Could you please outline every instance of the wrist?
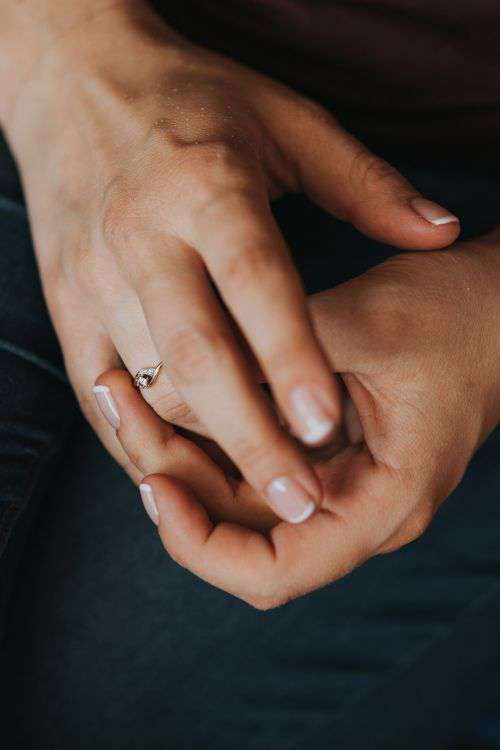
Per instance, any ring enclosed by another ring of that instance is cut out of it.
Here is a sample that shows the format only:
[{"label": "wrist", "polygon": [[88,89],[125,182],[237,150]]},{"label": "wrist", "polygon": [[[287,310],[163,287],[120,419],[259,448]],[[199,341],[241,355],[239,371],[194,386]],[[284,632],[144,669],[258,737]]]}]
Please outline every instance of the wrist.
[{"label": "wrist", "polygon": [[[24,109],[24,102],[34,98],[50,98],[56,93],[65,74],[80,71],[85,75],[120,60],[130,58],[130,44],[145,48],[160,39],[164,43],[180,42],[181,38],[158,18],[146,0],[86,0],[80,3],[68,3],[64,0],[26,0],[22,3],[7,0],[0,13],[0,126],[6,131],[9,141],[17,125],[16,109]],[[17,106],[22,99],[23,105]]]},{"label": "wrist", "polygon": [[487,354],[485,368],[486,381],[490,383],[488,408],[485,420],[488,432],[500,423],[500,228],[464,244],[462,252],[466,255],[470,267],[477,269],[478,278],[480,279],[479,292],[476,296],[474,308],[482,313],[481,342]]},{"label": "wrist", "polygon": [[483,277],[488,283],[492,297],[500,307],[500,227],[489,233],[462,244],[461,252],[482,272]]}]

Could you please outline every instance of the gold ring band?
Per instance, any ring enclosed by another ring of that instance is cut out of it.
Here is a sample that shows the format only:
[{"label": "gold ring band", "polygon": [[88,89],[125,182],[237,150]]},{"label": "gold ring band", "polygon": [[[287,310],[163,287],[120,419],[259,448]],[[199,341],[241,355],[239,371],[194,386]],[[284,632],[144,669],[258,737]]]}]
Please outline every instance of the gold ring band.
[{"label": "gold ring band", "polygon": [[134,380],[134,386],[139,389],[143,389],[151,387],[157,379],[160,370],[164,363],[160,361],[159,363],[151,367],[142,368],[135,373]]}]

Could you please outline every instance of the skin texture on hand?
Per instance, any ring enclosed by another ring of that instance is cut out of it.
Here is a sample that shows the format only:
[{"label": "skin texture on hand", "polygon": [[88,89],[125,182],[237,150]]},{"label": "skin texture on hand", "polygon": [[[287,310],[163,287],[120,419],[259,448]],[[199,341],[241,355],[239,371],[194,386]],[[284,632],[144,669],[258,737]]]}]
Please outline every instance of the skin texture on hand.
[{"label": "skin texture on hand", "polygon": [[[224,475],[195,447],[180,446],[182,438],[169,436],[158,456],[158,467],[170,464],[169,477],[156,473],[143,479],[143,494],[154,514],[164,546],[175,560],[206,580],[263,609],[276,606],[337,579],[372,555],[393,551],[417,538],[426,528],[438,506],[458,484],[474,452],[500,421],[500,236],[493,235],[458,245],[448,252],[396,256],[354,280],[310,298],[310,308],[333,369],[342,374],[362,422],[365,443],[344,447],[317,467],[325,489],[322,508],[300,526],[279,522],[264,534],[232,523],[245,504],[258,506],[258,498],[235,494],[224,482]],[[123,399],[123,374],[111,374],[98,380],[117,390],[117,399],[123,411],[119,437],[127,451],[139,445],[132,432],[141,430],[141,413],[129,411]],[[258,525],[264,528],[274,521],[262,516]],[[136,466],[146,457],[145,452],[135,453]],[[215,483],[216,473],[221,491],[214,502]]]},{"label": "skin texture on hand", "polygon": [[121,454],[103,431],[90,390],[98,374],[123,362],[130,373],[164,360],[164,373],[145,396],[159,415],[169,419],[172,387],[250,483],[282,516],[295,521],[321,502],[322,486],[300,446],[283,430],[260,389],[256,372],[260,369],[291,432],[307,445],[321,445],[340,427],[342,394],[311,323],[301,282],[268,204],[283,193],[302,191],[322,207],[371,236],[407,249],[441,248],[457,238],[459,223],[448,211],[423,199],[394,169],[370,153],[320,107],[280,85],[225,58],[189,44],[167,29],[144,3],[119,3],[87,13],[82,23],[63,23],[21,85],[3,120],[21,171],[45,296],[64,352],[67,371],[86,415],[118,459]]}]

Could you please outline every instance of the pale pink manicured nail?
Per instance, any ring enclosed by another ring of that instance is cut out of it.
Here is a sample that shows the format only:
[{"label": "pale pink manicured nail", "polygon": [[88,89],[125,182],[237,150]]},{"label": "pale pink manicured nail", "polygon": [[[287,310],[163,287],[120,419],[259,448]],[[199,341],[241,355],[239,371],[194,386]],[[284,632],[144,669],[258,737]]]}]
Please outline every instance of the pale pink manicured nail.
[{"label": "pale pink manicured nail", "polygon": [[452,223],[459,223],[459,219],[441,206],[425,198],[412,198],[410,204],[417,214],[432,224],[436,226]]},{"label": "pale pink manicured nail", "polygon": [[159,520],[159,516],[157,508],[155,501],[152,487],[149,484],[143,483],[139,485],[139,489],[142,501],[145,509],[149,517],[154,524],[158,525]]},{"label": "pale pink manicured nail", "polygon": [[276,514],[288,522],[297,524],[302,522],[311,516],[315,509],[315,504],[309,495],[295,480],[288,477],[280,477],[271,481],[267,487],[266,492],[269,504]]},{"label": "pale pink manicured nail", "polygon": [[302,441],[310,445],[317,444],[333,431],[334,426],[334,422],[327,414],[322,405],[308,386],[298,386],[290,393],[290,402],[295,415],[296,421],[299,426],[299,435]]},{"label": "pale pink manicured nail", "polygon": [[111,394],[109,387],[102,385],[98,385],[92,388],[98,405],[103,415],[111,426],[116,430],[118,430],[120,426],[120,419],[116,405],[116,404]]}]

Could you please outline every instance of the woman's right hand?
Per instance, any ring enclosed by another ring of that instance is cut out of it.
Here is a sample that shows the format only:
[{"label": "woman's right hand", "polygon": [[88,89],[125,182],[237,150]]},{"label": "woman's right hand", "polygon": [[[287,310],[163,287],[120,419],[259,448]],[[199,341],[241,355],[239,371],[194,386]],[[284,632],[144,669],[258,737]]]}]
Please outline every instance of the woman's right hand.
[{"label": "woman's right hand", "polygon": [[62,346],[69,376],[85,413],[114,456],[124,461],[94,405],[91,388],[98,374],[123,362],[130,373],[162,360],[166,363],[155,386],[143,394],[160,416],[186,425],[186,420],[171,413],[172,395],[185,407],[188,425],[206,431],[224,450],[257,492],[265,495],[277,514],[289,520],[303,519],[320,501],[321,485],[303,453],[282,428],[259,388],[259,369],[292,432],[306,444],[320,444],[331,437],[341,420],[340,393],[310,321],[300,281],[270,210],[270,200],[289,192],[305,191],[312,200],[372,237],[408,249],[431,249],[447,245],[457,237],[460,224],[445,210],[425,200],[393,169],[368,152],[323,109],[281,85],[216,54],[191,45],[164,26],[145,2],[104,4],[87,0],[97,10],[40,46],[39,57],[2,103],[2,122],[21,170],[45,296]]}]

